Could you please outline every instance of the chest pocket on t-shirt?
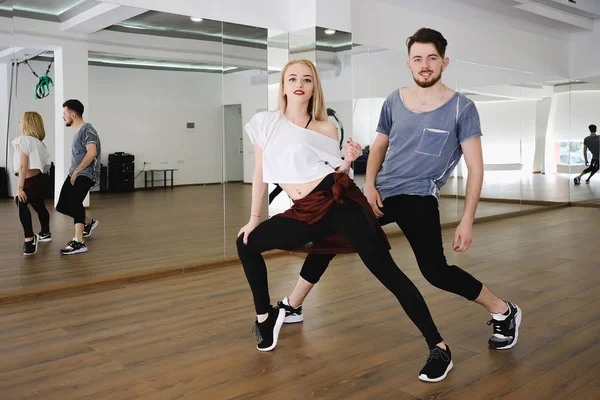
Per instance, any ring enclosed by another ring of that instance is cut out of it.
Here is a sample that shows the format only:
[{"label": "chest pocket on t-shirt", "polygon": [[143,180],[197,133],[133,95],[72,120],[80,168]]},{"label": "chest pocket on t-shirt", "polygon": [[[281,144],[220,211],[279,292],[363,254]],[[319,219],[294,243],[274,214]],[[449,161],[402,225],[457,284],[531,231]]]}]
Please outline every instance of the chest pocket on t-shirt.
[{"label": "chest pocket on t-shirt", "polygon": [[421,139],[417,148],[415,151],[421,154],[438,157],[440,156],[445,145],[449,135],[449,131],[442,130],[438,129],[428,128],[424,128]]}]

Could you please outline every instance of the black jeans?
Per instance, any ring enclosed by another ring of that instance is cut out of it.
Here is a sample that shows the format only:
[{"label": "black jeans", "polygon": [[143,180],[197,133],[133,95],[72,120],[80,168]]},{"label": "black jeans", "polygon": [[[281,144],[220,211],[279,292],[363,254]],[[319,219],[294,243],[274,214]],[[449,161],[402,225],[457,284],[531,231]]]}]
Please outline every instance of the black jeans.
[{"label": "black jeans", "polygon": [[73,186],[70,181],[71,177],[69,175],[63,184],[56,208],[57,211],[65,215],[71,216],[74,220],[74,224],[84,224],[86,215],[83,202],[89,191],[95,184],[94,181],[87,177],[78,175]]},{"label": "black jeans", "polygon": [[[449,266],[444,253],[439,211],[437,199],[433,196],[400,195],[387,198],[383,201],[383,210],[384,216],[379,220],[382,226],[393,222],[397,223],[411,245],[419,267],[424,277],[433,285],[443,290],[457,294],[471,301],[475,300],[479,295],[483,287],[482,283],[456,265]],[[313,284],[317,283],[335,255],[326,255],[310,254],[305,260],[300,274],[302,278]]]},{"label": "black jeans", "polygon": [[263,314],[268,312],[270,305],[266,265],[261,253],[273,249],[289,249],[308,242],[322,238],[336,232],[344,235],[359,255],[367,267],[384,286],[395,295],[409,317],[424,336],[430,348],[442,341],[424,299],[416,287],[393,261],[381,232],[376,228],[377,221],[358,204],[346,198],[343,203],[334,203],[324,217],[319,221],[311,225],[291,218],[275,216],[261,223],[248,237],[248,245],[244,244],[241,235],[237,240],[238,254],[242,262],[247,279],[253,293],[256,313]]},{"label": "black jeans", "polygon": [[16,203],[18,207],[19,217],[24,230],[24,234],[25,238],[30,238],[34,236],[32,218],[28,205],[31,205],[38,215],[41,227],[41,233],[50,233],[49,223],[50,221],[50,215],[45,205],[44,196],[44,190],[47,183],[48,176],[41,173],[37,175],[26,179],[23,189],[27,197],[27,201],[23,203],[17,198]]}]

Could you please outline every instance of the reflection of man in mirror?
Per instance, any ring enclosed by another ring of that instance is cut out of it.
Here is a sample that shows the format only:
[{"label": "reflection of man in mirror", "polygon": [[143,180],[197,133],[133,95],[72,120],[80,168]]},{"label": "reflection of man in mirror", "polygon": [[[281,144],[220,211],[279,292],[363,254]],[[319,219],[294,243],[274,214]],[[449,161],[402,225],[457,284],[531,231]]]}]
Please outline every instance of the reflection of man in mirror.
[{"label": "reflection of man in mirror", "polygon": [[72,142],[72,150],[71,165],[68,176],[63,184],[56,208],[57,211],[74,219],[75,233],[73,240],[69,241],[66,247],[60,250],[62,255],[71,255],[87,252],[87,247],[83,239],[91,236],[92,232],[98,225],[98,221],[87,216],[83,203],[89,191],[99,181],[100,173],[100,164],[101,146],[99,137],[92,125],[83,120],[84,105],[78,100],[73,99],[66,101],[63,105],[63,119],[67,127],[73,127],[76,132]]},{"label": "reflection of man in mirror", "polygon": [[[582,176],[590,172],[590,174],[585,183],[589,185],[591,177],[600,170],[600,136],[597,135],[597,126],[593,124],[589,126],[590,133],[591,134],[584,139],[584,143],[583,152],[585,161],[585,165],[589,167],[582,171],[580,175],[574,179],[575,185],[579,185]],[[592,154],[592,158],[591,163],[588,164],[588,157],[587,153],[588,149]]]},{"label": "reflection of man in mirror", "polygon": [[[424,277],[436,287],[456,294],[485,307],[492,316],[493,334],[488,342],[490,348],[499,350],[512,348],[517,342],[522,313],[515,304],[501,300],[472,275],[454,265],[448,265],[444,252],[438,203],[440,190],[464,153],[468,171],[464,211],[454,236],[453,251],[464,252],[471,246],[472,228],[483,182],[483,165],[480,122],[477,108],[472,101],[443,84],[441,78],[450,61],[445,55],[447,42],[440,32],[423,27],[407,40],[409,58],[407,65],[417,85],[394,91],[385,101],[382,107],[376,139],[371,148],[368,160],[364,193],[381,224],[397,223],[408,239]],[[313,286],[318,282],[334,254],[308,254],[302,269],[298,282],[292,294],[280,303],[286,310],[285,324],[303,321],[301,304]]]}]

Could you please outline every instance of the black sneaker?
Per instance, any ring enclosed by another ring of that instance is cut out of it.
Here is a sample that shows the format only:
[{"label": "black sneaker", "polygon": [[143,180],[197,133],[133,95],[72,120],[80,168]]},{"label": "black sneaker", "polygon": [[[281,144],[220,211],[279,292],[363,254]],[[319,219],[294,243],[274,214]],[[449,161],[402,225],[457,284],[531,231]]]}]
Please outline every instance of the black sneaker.
[{"label": "black sneaker", "polygon": [[89,224],[87,224],[84,226],[84,230],[83,237],[86,238],[90,237],[92,233],[97,227],[99,224],[99,222],[97,220],[93,219],[91,219]]},{"label": "black sneaker", "polygon": [[576,178],[578,177],[574,178],[574,183],[575,185],[579,185],[580,183],[580,178]]},{"label": "black sneaker", "polygon": [[35,254],[37,252],[39,240],[37,234],[34,234],[33,239],[31,242],[24,242],[23,251],[23,255],[28,256]]},{"label": "black sneaker", "polygon": [[67,246],[59,251],[63,255],[72,255],[87,252],[87,248],[85,244],[74,239],[72,241],[68,242]]},{"label": "black sneaker", "polygon": [[446,378],[447,374],[453,367],[453,363],[451,357],[451,352],[449,346],[446,345],[446,351],[437,346],[432,349],[425,365],[418,376],[420,380],[428,382],[439,382]]},{"label": "black sneaker", "polygon": [[40,244],[41,243],[48,242],[52,241],[51,233],[41,233],[41,231],[38,235]]},{"label": "black sneaker", "polygon": [[257,320],[253,329],[257,339],[261,342],[256,346],[259,351],[271,351],[276,347],[279,333],[282,326],[285,315],[285,310],[280,308],[274,308],[272,307],[266,320],[261,323]]},{"label": "black sneaker", "polygon": [[285,317],[283,322],[284,324],[297,323],[302,322],[303,320],[302,306],[295,308],[289,305],[289,302],[287,296],[282,301],[277,302],[277,307],[285,310]]},{"label": "black sneaker", "polygon": [[509,308],[507,315],[501,314],[492,314],[492,319],[488,322],[488,326],[493,324],[494,335],[489,339],[489,348],[499,350],[510,349],[516,345],[518,338],[518,331],[522,318],[522,311],[518,306],[510,302],[506,302]]},{"label": "black sneaker", "polygon": [[586,184],[590,184],[590,180],[588,178],[585,182]]}]

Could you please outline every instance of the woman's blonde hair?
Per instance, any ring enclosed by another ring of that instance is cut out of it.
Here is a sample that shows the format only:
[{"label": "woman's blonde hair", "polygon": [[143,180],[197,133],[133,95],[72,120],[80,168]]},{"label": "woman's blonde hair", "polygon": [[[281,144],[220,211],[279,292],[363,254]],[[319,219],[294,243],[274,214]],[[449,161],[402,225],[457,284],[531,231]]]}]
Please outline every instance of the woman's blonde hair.
[{"label": "woman's blonde hair", "polygon": [[314,85],[313,93],[308,104],[308,112],[315,120],[324,121],[328,119],[327,112],[325,106],[321,83],[316,67],[311,61],[302,59],[304,60],[295,60],[288,62],[282,71],[280,81],[279,103],[278,108],[281,112],[285,112],[287,105],[287,97],[284,93],[285,74],[290,66],[297,64],[301,64],[310,67]]},{"label": "woman's blonde hair", "polygon": [[36,112],[25,112],[22,118],[22,130],[24,135],[31,136],[43,141],[45,137],[45,132],[43,120],[40,114]]}]

